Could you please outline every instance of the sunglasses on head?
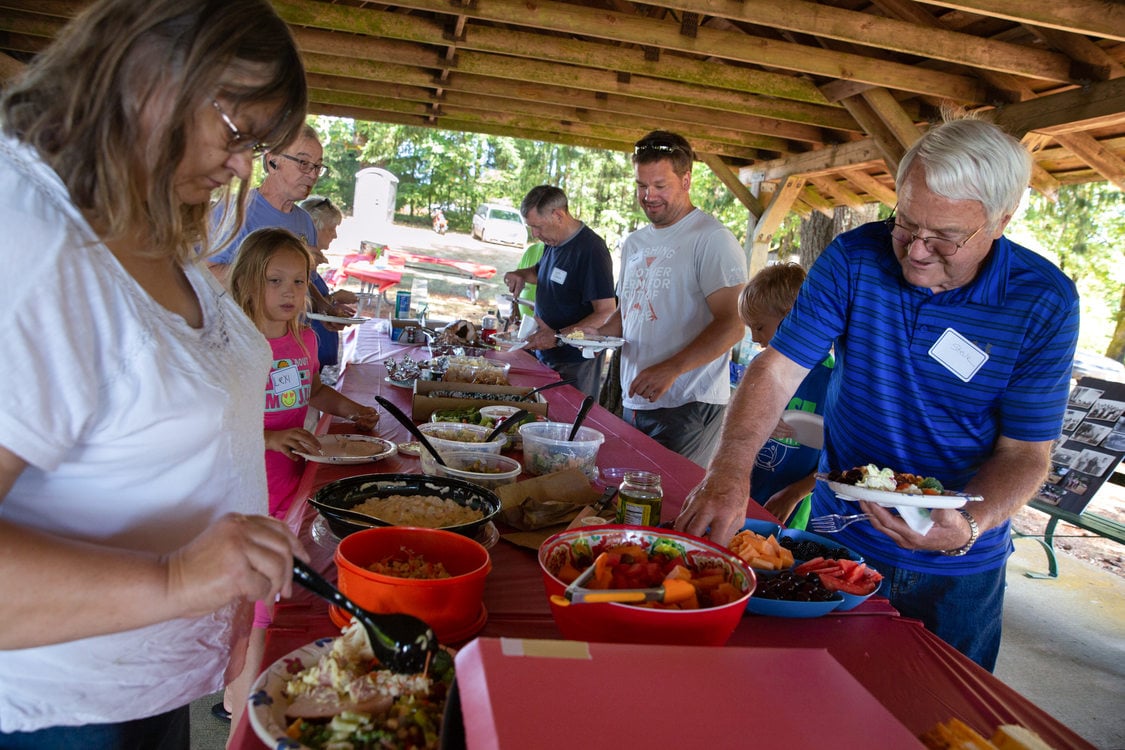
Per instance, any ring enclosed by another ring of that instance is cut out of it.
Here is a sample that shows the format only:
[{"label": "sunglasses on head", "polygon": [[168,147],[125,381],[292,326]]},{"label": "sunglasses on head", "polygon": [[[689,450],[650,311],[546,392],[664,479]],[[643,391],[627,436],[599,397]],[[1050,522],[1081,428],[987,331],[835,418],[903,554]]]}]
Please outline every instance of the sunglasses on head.
[{"label": "sunglasses on head", "polygon": [[635,156],[647,152],[653,152],[671,154],[678,152],[686,152],[682,147],[674,144],[658,143],[640,143],[635,146],[634,151]]}]

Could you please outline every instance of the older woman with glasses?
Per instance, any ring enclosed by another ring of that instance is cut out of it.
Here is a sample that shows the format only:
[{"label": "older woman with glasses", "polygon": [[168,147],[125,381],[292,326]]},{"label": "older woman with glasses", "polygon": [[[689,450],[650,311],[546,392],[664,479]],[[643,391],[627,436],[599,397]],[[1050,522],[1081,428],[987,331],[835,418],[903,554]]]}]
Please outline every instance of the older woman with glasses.
[{"label": "older woman with glasses", "polygon": [[[7,748],[188,748],[188,703],[220,688],[235,645],[249,627],[249,602],[290,592],[293,555],[305,555],[283,524],[267,516],[261,390],[270,368],[269,346],[198,260],[208,249],[207,224],[212,196],[235,178],[244,186],[256,153],[294,140],[307,108],[304,72],[290,32],[265,0],[101,0],[88,5],[6,90],[0,103],[0,249],[38,282],[12,286],[0,299],[0,347],[19,370],[20,396],[0,403],[0,596],[6,607],[0,637],[0,746]],[[243,191],[223,199],[241,221]],[[55,292],[49,304],[41,299],[44,286]]]}]

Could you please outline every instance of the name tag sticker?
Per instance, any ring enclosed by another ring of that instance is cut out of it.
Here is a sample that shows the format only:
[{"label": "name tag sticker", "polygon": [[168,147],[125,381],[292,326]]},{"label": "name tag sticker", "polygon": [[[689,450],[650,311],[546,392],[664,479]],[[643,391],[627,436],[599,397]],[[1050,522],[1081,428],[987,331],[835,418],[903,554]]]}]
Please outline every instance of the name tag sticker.
[{"label": "name tag sticker", "polygon": [[563,269],[557,267],[551,270],[550,281],[557,284],[564,284],[567,277],[567,272]]},{"label": "name tag sticker", "polygon": [[977,346],[952,328],[947,328],[929,350],[929,355],[964,382],[969,382],[989,358],[987,354]]},{"label": "name tag sticker", "polygon": [[295,390],[301,387],[300,374],[297,366],[293,365],[270,372],[274,393],[280,394]]}]

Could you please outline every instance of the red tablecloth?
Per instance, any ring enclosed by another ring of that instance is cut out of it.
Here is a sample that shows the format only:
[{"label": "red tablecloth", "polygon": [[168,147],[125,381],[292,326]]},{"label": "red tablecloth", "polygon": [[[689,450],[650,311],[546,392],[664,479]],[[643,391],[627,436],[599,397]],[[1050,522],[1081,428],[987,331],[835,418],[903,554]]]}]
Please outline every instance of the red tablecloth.
[{"label": "red tablecloth", "polygon": [[[884,599],[874,598],[852,612],[809,620],[792,620],[746,615],[728,646],[811,647],[826,649],[915,736],[955,716],[988,737],[999,723],[1019,724],[1036,732],[1053,748],[1093,748],[1084,740],[934,636],[917,621],[900,617]],[[500,540],[490,551],[494,565],[483,596],[489,617],[479,636],[556,639],[560,637],[550,614],[535,553]],[[697,465],[671,452],[600,407],[593,408],[586,423],[607,435],[598,457],[599,467],[647,468],[661,473],[665,490],[664,519],[672,519],[704,472]],[[413,351],[415,358],[425,358],[424,349],[399,346],[365,325],[358,330],[357,357],[347,365],[341,390],[361,403],[374,403],[374,395],[382,395],[409,412],[411,392],[386,383],[382,359]],[[266,665],[319,637],[338,634],[324,603],[302,592],[277,606],[274,622],[267,634]],[[510,378],[516,385],[541,385],[559,377],[523,352],[497,355],[512,363]],[[302,485],[307,494],[330,480],[372,471],[372,467],[310,464]],[[568,385],[546,391],[552,420],[571,421],[584,395]],[[316,567],[335,578],[330,549],[308,539],[308,528],[317,515],[306,504],[302,528]],[[417,458],[397,456],[375,465],[378,472],[418,472]],[[262,747],[245,719],[236,730],[231,747],[245,749]],[[399,442],[409,439],[406,429],[384,414],[377,434]],[[322,421],[322,430],[344,432],[346,423]],[[770,517],[753,503],[749,512],[756,517]]]}]

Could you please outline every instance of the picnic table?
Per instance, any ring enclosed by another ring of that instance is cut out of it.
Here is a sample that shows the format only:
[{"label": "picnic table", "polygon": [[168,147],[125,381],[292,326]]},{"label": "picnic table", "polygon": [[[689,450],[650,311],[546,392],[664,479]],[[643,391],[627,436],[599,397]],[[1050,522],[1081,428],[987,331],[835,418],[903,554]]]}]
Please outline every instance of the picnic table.
[{"label": "picnic table", "polygon": [[478,280],[491,279],[497,274],[497,267],[470,261],[423,255],[405,251],[385,249],[385,259],[381,262],[373,261],[368,254],[347,255],[343,260],[340,275],[360,280],[365,292],[375,292],[385,299],[385,293],[401,282],[402,275],[408,269],[463,278],[468,281],[468,297],[475,302],[479,292]]}]

